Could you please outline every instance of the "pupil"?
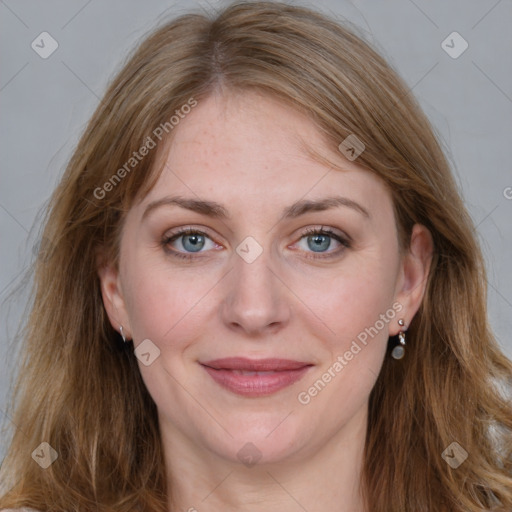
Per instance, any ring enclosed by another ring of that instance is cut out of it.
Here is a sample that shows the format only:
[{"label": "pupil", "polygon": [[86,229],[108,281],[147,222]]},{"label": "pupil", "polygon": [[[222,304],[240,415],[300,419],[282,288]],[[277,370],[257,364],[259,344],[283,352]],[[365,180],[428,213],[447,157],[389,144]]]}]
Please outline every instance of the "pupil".
[{"label": "pupil", "polygon": [[[204,237],[201,235],[194,234],[196,235],[187,235],[183,240],[183,244],[186,250],[189,250],[193,252],[196,252],[202,248],[204,244]],[[188,247],[186,245],[190,244]]]},{"label": "pupil", "polygon": [[313,240],[313,245],[310,244],[310,248],[315,252],[319,252],[318,249],[323,249],[324,250],[328,248],[329,246],[329,237],[325,235],[315,235],[311,237],[310,236],[310,240]]}]

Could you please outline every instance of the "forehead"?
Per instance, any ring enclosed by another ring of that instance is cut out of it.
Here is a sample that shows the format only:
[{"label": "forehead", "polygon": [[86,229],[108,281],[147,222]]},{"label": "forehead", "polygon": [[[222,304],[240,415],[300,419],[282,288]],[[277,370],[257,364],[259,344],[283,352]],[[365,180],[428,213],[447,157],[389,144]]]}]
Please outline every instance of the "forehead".
[{"label": "forehead", "polygon": [[[140,208],[168,193],[190,197],[208,198],[227,204],[235,210],[241,207],[265,210],[272,206],[280,207],[304,198],[312,198],[336,194],[350,194],[354,200],[362,200],[371,195],[373,206],[383,206],[391,200],[382,182],[372,173],[349,161],[329,145],[319,128],[304,114],[276,99],[258,92],[244,91],[231,94],[214,94],[199,101],[197,106],[179,123],[160,155],[160,164],[164,163],[164,168],[155,185],[141,203]],[[335,169],[311,155],[311,149],[340,166],[343,170]]]}]

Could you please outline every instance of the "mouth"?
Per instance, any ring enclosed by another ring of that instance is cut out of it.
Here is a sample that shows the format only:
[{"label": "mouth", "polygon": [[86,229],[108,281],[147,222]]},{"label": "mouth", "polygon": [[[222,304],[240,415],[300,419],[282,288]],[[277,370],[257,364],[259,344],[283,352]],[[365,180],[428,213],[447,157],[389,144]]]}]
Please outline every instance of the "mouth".
[{"label": "mouth", "polygon": [[284,359],[252,359],[237,357],[218,359],[200,363],[214,381],[224,388],[236,394],[248,397],[259,397],[273,394],[293,384],[303,377],[313,365],[310,363]]}]

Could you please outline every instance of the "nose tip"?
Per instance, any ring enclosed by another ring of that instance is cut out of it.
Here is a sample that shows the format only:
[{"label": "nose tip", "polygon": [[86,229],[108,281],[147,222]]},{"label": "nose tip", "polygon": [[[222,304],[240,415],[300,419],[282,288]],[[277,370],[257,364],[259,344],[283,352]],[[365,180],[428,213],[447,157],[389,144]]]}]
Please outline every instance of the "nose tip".
[{"label": "nose tip", "polygon": [[240,244],[239,248],[247,250],[234,262],[234,267],[225,285],[225,297],[222,304],[222,312],[223,322],[232,329],[241,330],[250,335],[265,333],[274,333],[285,325],[289,321],[290,312],[281,281],[276,278],[274,271],[270,268],[268,260],[262,249],[260,253],[254,242],[246,239],[245,243]]}]

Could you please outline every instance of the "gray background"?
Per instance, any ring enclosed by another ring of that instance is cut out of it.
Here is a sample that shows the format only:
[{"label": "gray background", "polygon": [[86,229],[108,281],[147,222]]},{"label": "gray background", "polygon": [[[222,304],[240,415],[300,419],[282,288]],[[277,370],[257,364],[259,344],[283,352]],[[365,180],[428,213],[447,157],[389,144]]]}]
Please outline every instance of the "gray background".
[{"label": "gray background", "polygon": [[[33,259],[33,248],[37,241],[41,209],[49,198],[82,131],[102,95],[107,83],[132,48],[156,23],[182,13],[197,5],[208,10],[225,3],[212,0],[197,2],[94,0],[52,1],[0,0],[0,151],[1,157],[0,184],[0,424],[11,422],[5,411],[14,356],[19,345],[14,336],[27,300],[27,288],[17,291],[27,266]],[[512,277],[509,266],[512,261],[512,57],[512,2],[508,0],[434,0],[378,0],[330,1],[315,1],[315,7],[328,14],[332,12],[357,24],[404,78],[432,121],[447,151],[462,193],[476,225],[488,266],[488,300],[491,324],[505,352],[512,358]],[[41,58],[30,45],[45,30],[58,42],[58,49],[47,59]],[[449,56],[440,45],[454,30],[469,43],[468,49],[456,59]],[[5,449],[5,440],[0,439],[0,457]]]}]

